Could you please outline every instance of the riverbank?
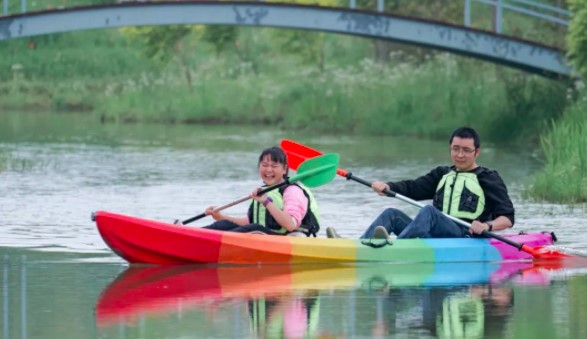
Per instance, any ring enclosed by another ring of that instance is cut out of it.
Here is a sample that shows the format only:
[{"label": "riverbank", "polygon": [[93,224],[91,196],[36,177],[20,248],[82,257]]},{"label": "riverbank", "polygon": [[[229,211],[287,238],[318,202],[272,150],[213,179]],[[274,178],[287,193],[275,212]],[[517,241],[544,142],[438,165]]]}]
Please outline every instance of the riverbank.
[{"label": "riverbank", "polygon": [[[174,59],[164,65],[141,54],[140,48],[114,31],[102,33],[96,32],[82,32],[50,38],[44,37],[33,51],[22,41],[9,42],[13,53],[2,53],[19,57],[3,58],[4,80],[0,85],[0,108],[22,110],[90,111],[105,122],[120,123],[147,122],[201,124],[256,124],[263,127],[333,133],[350,133],[376,135],[413,135],[422,137],[443,138],[456,125],[475,125],[486,140],[496,142],[539,141],[538,135],[545,130],[546,122],[561,117],[568,103],[566,84],[478,61],[446,54],[434,53],[419,57],[409,51],[400,50],[391,54],[385,63],[372,61],[369,43],[363,39],[344,37],[324,42],[325,63],[300,62],[296,55],[262,53],[254,59],[237,57],[236,53],[224,53],[213,57],[213,52],[204,48],[196,49],[188,62]],[[266,30],[258,34],[249,31],[242,34],[246,41],[265,38]],[[335,58],[336,50],[353,50],[353,55]],[[257,42],[254,47],[266,47],[267,43]],[[91,51],[82,55],[79,49]]]}]

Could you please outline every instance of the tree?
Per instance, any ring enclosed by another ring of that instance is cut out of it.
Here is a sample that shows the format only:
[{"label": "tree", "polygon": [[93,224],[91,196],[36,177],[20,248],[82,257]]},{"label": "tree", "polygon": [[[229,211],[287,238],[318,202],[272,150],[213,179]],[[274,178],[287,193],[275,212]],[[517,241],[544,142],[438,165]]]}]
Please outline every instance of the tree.
[{"label": "tree", "polygon": [[224,51],[234,46],[237,40],[239,32],[237,26],[222,26],[215,25],[211,26],[206,26],[203,35],[203,40],[213,45],[215,49],[217,55],[221,54]]},{"label": "tree", "polygon": [[163,63],[168,63],[172,58],[177,56],[183,70],[188,86],[192,85],[191,73],[187,58],[184,52],[182,41],[185,37],[195,30],[202,29],[198,26],[180,25],[172,25],[168,26],[153,26],[131,27],[122,29],[123,33],[143,46],[143,50],[147,57],[151,58]]}]

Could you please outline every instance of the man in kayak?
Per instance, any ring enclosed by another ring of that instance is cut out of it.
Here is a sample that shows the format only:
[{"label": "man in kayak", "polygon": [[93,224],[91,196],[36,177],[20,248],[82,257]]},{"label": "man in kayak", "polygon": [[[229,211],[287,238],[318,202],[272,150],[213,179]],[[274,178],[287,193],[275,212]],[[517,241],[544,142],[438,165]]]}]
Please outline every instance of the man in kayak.
[{"label": "man in kayak", "polygon": [[[435,168],[427,174],[416,179],[391,182],[376,181],[372,183],[373,190],[382,195],[384,190],[388,189],[415,200],[433,199],[433,205],[422,208],[413,220],[400,210],[389,207],[377,217],[360,238],[387,238],[389,233],[394,233],[400,238],[457,238],[480,234],[484,231],[499,231],[514,226],[514,208],[503,181],[497,172],[478,165],[476,161],[480,153],[480,137],[474,129],[467,127],[460,127],[453,132],[449,140],[451,160],[454,166],[441,166]],[[442,212],[471,223],[470,229],[460,226],[445,216]],[[328,228],[327,237],[338,237],[334,229]]]},{"label": "man in kayak", "polygon": [[[254,232],[275,235],[284,235],[296,231],[300,231],[309,235],[315,235],[319,229],[317,204],[310,190],[301,184],[293,183],[278,189],[272,190],[261,196],[257,195],[260,188],[253,191],[250,196],[253,200],[245,217],[228,216],[214,211],[215,205],[206,209],[205,214],[213,217],[216,222],[203,228],[226,231],[248,233]],[[280,147],[272,147],[264,150],[259,157],[258,166],[259,175],[265,186],[272,186],[284,182],[288,174],[288,166],[285,152]]]}]

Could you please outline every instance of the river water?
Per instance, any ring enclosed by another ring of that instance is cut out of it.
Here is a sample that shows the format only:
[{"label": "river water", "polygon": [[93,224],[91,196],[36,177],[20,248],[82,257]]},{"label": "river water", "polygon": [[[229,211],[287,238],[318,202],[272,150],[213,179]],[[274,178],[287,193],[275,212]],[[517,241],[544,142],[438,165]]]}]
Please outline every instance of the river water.
[{"label": "river water", "polygon": [[[341,167],[366,180],[393,180],[414,177],[449,161],[448,143],[393,136],[377,137],[338,136],[279,131],[243,126],[104,125],[92,116],[81,114],[16,113],[0,112],[0,253],[2,261],[2,308],[0,328],[5,338],[93,338],[236,337],[315,336],[350,337],[373,336],[457,336],[457,328],[466,328],[470,336],[491,336],[586,337],[587,327],[582,320],[587,314],[587,274],[581,265],[563,270],[528,267],[470,266],[446,268],[382,266],[378,267],[249,269],[206,267],[168,268],[130,267],[105,246],[89,217],[93,211],[103,210],[166,221],[185,219],[201,213],[208,205],[222,205],[246,195],[260,183],[255,166],[259,152],[286,137],[326,152],[340,153]],[[478,163],[498,170],[507,183],[516,209],[516,231],[556,231],[560,246],[579,252],[587,250],[587,206],[571,206],[532,202],[522,195],[531,175],[541,168],[537,152],[523,146],[498,147],[484,146]],[[313,189],[319,203],[323,228],[334,225],[343,237],[357,237],[380,211],[392,205],[414,215],[417,209],[391,198],[380,197],[361,185],[337,177],[332,183]],[[456,326],[452,309],[462,309],[472,320],[465,325]],[[246,213],[246,203],[225,211],[237,215]],[[203,218],[192,226],[204,226],[211,221]],[[482,312],[469,299],[482,300]],[[476,272],[475,278],[461,272]],[[226,277],[243,277],[233,282]]]}]

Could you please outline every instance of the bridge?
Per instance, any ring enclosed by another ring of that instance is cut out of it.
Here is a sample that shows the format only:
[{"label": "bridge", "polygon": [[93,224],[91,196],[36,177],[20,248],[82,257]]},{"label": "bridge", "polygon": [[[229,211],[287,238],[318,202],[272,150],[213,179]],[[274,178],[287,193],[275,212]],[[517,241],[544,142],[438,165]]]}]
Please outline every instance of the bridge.
[{"label": "bridge", "polygon": [[[569,13],[564,9],[528,0],[463,0],[463,24],[448,23],[384,12],[384,0],[377,0],[377,9],[356,9],[356,0],[350,0],[349,7],[325,7],[288,3],[225,1],[104,1],[112,4],[88,6],[75,5],[75,0],[66,2],[67,6],[51,9],[29,10],[27,0],[2,0],[2,14],[0,18],[0,41],[56,33],[130,26],[199,24],[204,25],[226,25],[255,26],[310,30],[366,37],[410,44],[449,52],[476,58],[549,77],[564,78],[572,76],[572,69],[568,64],[562,49],[518,37],[502,34],[504,10],[508,10],[534,17],[552,25],[559,25],[566,31]],[[493,31],[471,27],[471,8],[473,1],[493,7]]]}]

